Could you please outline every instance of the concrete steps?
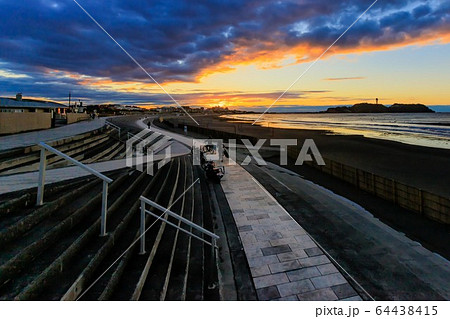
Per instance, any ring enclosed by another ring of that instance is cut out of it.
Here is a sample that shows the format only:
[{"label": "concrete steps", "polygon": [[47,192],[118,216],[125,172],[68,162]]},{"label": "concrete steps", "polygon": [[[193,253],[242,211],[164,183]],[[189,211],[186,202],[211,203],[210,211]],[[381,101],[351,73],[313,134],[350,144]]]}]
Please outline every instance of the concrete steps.
[{"label": "concrete steps", "polygon": [[[0,175],[11,174],[15,172],[35,170],[37,167],[32,165],[39,162],[39,152],[40,150],[38,146],[27,147],[0,152]],[[104,130],[96,130],[91,132],[60,140],[46,143],[57,148],[61,151],[67,153],[82,148],[87,145],[107,136],[106,131]],[[58,158],[52,159],[53,155],[49,155],[48,160],[50,164],[60,159]],[[32,166],[27,170],[23,170],[23,167]],[[22,167],[22,171],[18,169]]]},{"label": "concrete steps", "polygon": [[[79,298],[83,300],[198,300],[211,299],[206,288],[211,280],[207,269],[210,265],[205,244],[148,215],[146,222],[147,227],[155,223],[146,234],[147,255],[138,255],[138,243],[132,245],[138,235],[140,206],[139,197],[143,195],[168,208],[172,204],[171,210],[200,225],[206,225],[204,221],[210,219],[210,210],[202,204],[201,186],[197,183],[182,197],[183,192],[197,179],[198,173],[192,165],[192,159],[188,156],[174,159],[157,171],[154,177],[135,170],[125,169],[107,174],[115,180],[109,187],[107,230],[109,235],[99,238],[100,224],[101,184],[98,179],[90,177],[47,188],[46,203],[41,207],[33,207],[35,196],[32,192],[25,194],[18,192],[0,202],[0,300],[75,300]],[[102,149],[105,157],[116,157],[124,148],[117,141],[113,141]],[[178,224],[178,220],[171,218],[168,220]]]},{"label": "concrete steps", "polygon": [[[53,214],[46,213],[45,219],[40,215],[36,217],[36,210],[23,219],[27,221],[33,218],[29,223],[20,222],[13,225],[15,231],[22,233],[20,238],[15,233],[7,235],[11,228],[3,232],[9,240],[3,245],[0,254],[0,299],[11,299],[35,276],[41,274],[44,268],[57,256],[67,249],[82,230],[100,215],[101,193],[101,188],[96,179],[83,187],[82,196],[75,200],[62,206],[57,202],[58,209],[50,210]],[[128,178],[128,174],[123,174],[110,185],[111,195]],[[54,203],[44,204],[44,207],[54,207]],[[11,236],[17,240],[12,241]],[[60,201],[66,201],[65,197]]]},{"label": "concrete steps", "polygon": [[[120,154],[124,149],[125,142],[117,138],[116,134],[110,130],[103,129],[94,131],[58,141],[50,142],[49,145],[54,147],[69,156],[77,160],[87,164],[102,161],[121,158]],[[34,171],[39,170],[40,149],[36,146],[0,153],[0,175],[8,175]],[[70,165],[67,161],[53,154],[49,153],[47,156],[47,169],[61,168]]]}]

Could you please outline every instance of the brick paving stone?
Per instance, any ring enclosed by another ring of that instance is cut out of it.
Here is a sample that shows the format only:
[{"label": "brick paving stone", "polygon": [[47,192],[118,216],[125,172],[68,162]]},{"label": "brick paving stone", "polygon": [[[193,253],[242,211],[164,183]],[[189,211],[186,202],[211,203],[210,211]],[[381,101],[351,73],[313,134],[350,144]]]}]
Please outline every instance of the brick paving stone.
[{"label": "brick paving stone", "polygon": [[331,274],[323,276],[312,278],[311,280],[314,285],[317,289],[335,286],[336,285],[347,283],[347,282],[343,276],[339,273],[334,273],[336,274]]},{"label": "brick paving stone", "polygon": [[292,251],[290,247],[287,245],[280,245],[276,246],[269,247],[263,248],[261,248],[263,255],[266,256],[274,255],[287,252],[291,252]]},{"label": "brick paving stone", "polygon": [[244,209],[244,213],[247,215],[259,215],[268,213],[261,208],[255,209],[257,208],[251,208],[249,209]]},{"label": "brick paving stone", "polygon": [[252,225],[242,225],[244,226],[239,226],[238,229],[239,232],[248,232],[253,230]]},{"label": "brick paving stone", "polygon": [[259,257],[263,256],[262,252],[260,248],[256,248],[252,249],[251,248],[248,248],[244,249],[247,258],[255,257]]},{"label": "brick paving stone", "polygon": [[271,273],[276,273],[289,271],[300,268],[302,266],[301,265],[297,260],[294,260],[285,262],[280,263],[270,264],[269,267]]},{"label": "brick paving stone", "polygon": [[259,222],[259,224],[266,225],[271,225],[273,227],[277,227],[283,224],[275,224],[274,226],[274,222],[272,218],[267,218],[269,219],[262,219],[258,220]]},{"label": "brick paving stone", "polygon": [[283,236],[280,232],[272,231],[268,233],[266,232],[260,233],[256,235],[256,239],[259,240],[273,240],[283,238]]},{"label": "brick paving stone", "polygon": [[311,257],[321,255],[323,254],[322,250],[318,247],[315,247],[311,248],[305,249],[305,251],[307,254],[307,255]]},{"label": "brick paving stone", "polygon": [[335,286],[332,286],[331,288],[337,296],[339,299],[343,299],[355,296],[358,294],[356,292],[350,284],[346,283],[344,284],[339,285]]},{"label": "brick paving stone", "polygon": [[244,245],[244,249],[253,249],[260,248],[271,247],[271,245],[269,241],[257,241],[259,242],[252,243],[248,245],[249,246]]},{"label": "brick paving stone", "polygon": [[301,258],[305,258],[308,257],[304,250],[294,250],[291,252],[277,254],[277,256],[281,263],[282,262]]},{"label": "brick paving stone", "polygon": [[308,267],[320,265],[329,263],[330,262],[328,258],[324,255],[320,255],[322,256],[317,256],[305,258],[299,260],[303,267]]},{"label": "brick paving stone", "polygon": [[298,301],[298,299],[296,295],[292,295],[293,296],[284,297],[271,300],[273,301]]},{"label": "brick paving stone", "polygon": [[335,294],[332,289],[328,288],[323,288],[325,289],[321,289],[308,292],[300,294],[298,294],[298,297],[300,301],[333,301],[338,300],[338,298]]},{"label": "brick paving stone", "polygon": [[293,222],[286,226],[288,230],[295,230],[299,229],[299,225],[295,222],[293,220]]},{"label": "brick paving stone", "polygon": [[311,241],[311,239],[309,235],[305,234],[302,235],[296,236],[295,237],[295,238],[298,243],[302,243]]},{"label": "brick paving stone", "polygon": [[253,233],[246,232],[241,234],[240,233],[241,240],[244,242],[251,244],[251,243],[255,243],[257,242],[256,237]]},{"label": "brick paving stone", "polygon": [[290,281],[297,281],[316,277],[321,276],[321,275],[317,267],[306,267],[308,268],[303,268],[287,272],[287,275]]},{"label": "brick paving stone", "polygon": [[299,281],[286,283],[278,285],[278,289],[280,293],[281,297],[284,297],[310,291],[315,290],[315,288],[309,279]]},{"label": "brick paving stone", "polygon": [[258,277],[267,275],[271,274],[271,272],[267,264],[262,266],[256,267],[251,267],[250,270],[252,274],[253,277]]},{"label": "brick paving stone", "polygon": [[265,197],[253,197],[249,199],[257,201],[261,200],[265,200]]},{"label": "brick paving stone", "polygon": [[252,267],[259,267],[265,265],[267,265],[280,262],[278,261],[277,255],[270,255],[272,256],[253,257],[248,259],[249,266]]},{"label": "brick paving stone", "polygon": [[337,268],[332,264],[331,263],[329,264],[325,264],[317,266],[318,269],[322,275],[327,275],[333,273],[337,273],[339,272]]},{"label": "brick paving stone", "polygon": [[280,285],[289,282],[288,278],[287,278],[286,274],[282,273],[277,273],[279,274],[273,274],[254,278],[254,282],[256,290],[257,289],[267,287],[275,285],[279,286]]},{"label": "brick paving stone", "polygon": [[232,216],[236,219],[246,219],[246,216],[248,216],[244,213],[237,213]]},{"label": "brick paving stone", "polygon": [[317,246],[311,239],[310,241],[301,243],[290,243],[289,245],[293,250],[296,249],[306,249],[314,247],[318,247]]},{"label": "brick paving stone", "polygon": [[235,218],[236,223],[238,226],[247,225],[251,225],[252,227],[260,224],[259,221],[260,220],[248,220],[247,218],[243,219],[238,219],[240,218],[236,219]]},{"label": "brick paving stone", "polygon": [[271,286],[267,287],[258,289],[257,290],[258,299],[261,300],[265,301],[275,299],[280,298],[280,295],[276,286]]},{"label": "brick paving stone", "polygon": [[267,214],[257,214],[259,215],[247,216],[247,220],[257,220],[269,218],[269,215]]},{"label": "brick paving stone", "polygon": [[295,243],[295,240],[296,241],[294,237],[289,237],[291,238],[284,238],[280,239],[270,240],[271,245],[275,246],[287,244]]},{"label": "brick paving stone", "polygon": [[301,229],[303,228],[298,227],[297,229],[284,230],[280,231],[282,235],[286,237],[297,236],[306,234],[305,230]]}]

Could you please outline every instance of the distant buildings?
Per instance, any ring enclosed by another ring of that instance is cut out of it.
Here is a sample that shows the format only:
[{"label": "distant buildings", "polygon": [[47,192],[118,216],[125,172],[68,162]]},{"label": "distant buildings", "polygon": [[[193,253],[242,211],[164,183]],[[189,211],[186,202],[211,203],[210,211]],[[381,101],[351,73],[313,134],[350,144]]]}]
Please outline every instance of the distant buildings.
[{"label": "distant buildings", "polygon": [[183,112],[192,113],[228,113],[230,112],[228,108],[226,107],[222,107],[218,106],[209,108],[201,107],[199,107],[183,106],[183,110],[179,107],[171,106],[169,107],[165,106],[163,107],[159,107],[155,109],[157,112],[162,113],[185,113]]},{"label": "distant buildings", "polygon": [[43,113],[50,113],[65,114],[68,107],[62,104],[54,102],[42,100],[30,99],[24,99],[21,93],[18,93],[15,98],[0,97],[0,112],[17,113],[26,113],[30,112]]},{"label": "distant buildings", "polygon": [[66,111],[68,107],[59,103],[49,101],[23,98],[22,94],[18,93],[15,98],[0,97],[0,135],[36,130],[45,129],[55,126],[56,120],[62,120],[66,121]]},{"label": "distant buildings", "polygon": [[131,105],[111,104],[96,104],[94,105],[88,105],[84,108],[88,113],[92,113],[94,112],[100,115],[104,116],[115,115],[138,114],[146,111],[146,109],[136,106]]}]

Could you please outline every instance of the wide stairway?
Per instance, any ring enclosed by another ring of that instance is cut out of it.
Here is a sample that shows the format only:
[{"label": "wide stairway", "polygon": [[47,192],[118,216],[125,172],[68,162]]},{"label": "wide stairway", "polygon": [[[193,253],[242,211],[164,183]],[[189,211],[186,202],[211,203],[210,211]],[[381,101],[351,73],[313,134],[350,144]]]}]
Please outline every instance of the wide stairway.
[{"label": "wide stairway", "polygon": [[[213,221],[207,183],[200,168],[192,165],[192,159],[189,155],[175,158],[155,172],[153,176],[132,168],[125,168],[105,173],[113,181],[109,186],[106,236],[100,236],[100,216],[102,201],[102,181],[94,176],[82,177],[56,183],[46,186],[43,206],[35,206],[37,188],[0,195],[0,300],[219,300],[217,262],[209,245],[162,221],[166,220],[208,241],[207,236],[163,212],[148,208],[158,215],[159,219],[146,214],[146,254],[139,254],[140,196],[144,196],[209,231],[213,231]],[[119,136],[116,132],[103,129],[48,144],[84,163],[123,158],[125,153],[125,136]],[[10,174],[37,170],[39,163],[39,148],[33,147],[0,153],[0,174]],[[49,155],[48,168],[62,167],[69,164],[57,157]],[[144,147],[158,148],[162,146],[162,136],[154,136]]]}]

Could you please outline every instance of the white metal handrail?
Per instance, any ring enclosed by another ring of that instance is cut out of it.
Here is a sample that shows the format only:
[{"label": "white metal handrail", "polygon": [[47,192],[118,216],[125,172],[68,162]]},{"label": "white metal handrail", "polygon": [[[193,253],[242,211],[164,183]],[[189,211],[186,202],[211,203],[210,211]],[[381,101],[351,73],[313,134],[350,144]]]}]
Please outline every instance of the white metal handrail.
[{"label": "white metal handrail", "polygon": [[127,139],[131,139],[133,138],[135,140],[142,140],[140,141],[144,140],[140,137],[130,132],[127,132]]},{"label": "white metal handrail", "polygon": [[[133,142],[138,141],[145,141],[149,138],[144,138],[142,137],[148,134],[145,134],[142,136],[137,135],[130,132],[127,132],[127,138],[128,140],[132,140]],[[141,132],[148,133],[144,131],[143,131]],[[159,133],[154,133],[157,134]],[[155,138],[157,137],[156,135]],[[150,141],[153,139],[149,140]]]},{"label": "white metal handrail", "polygon": [[37,198],[36,204],[39,206],[43,204],[44,188],[45,184],[46,164],[47,161],[46,156],[46,150],[51,152],[78,166],[92,174],[97,177],[103,180],[102,200],[101,221],[101,236],[105,236],[106,234],[107,201],[108,191],[108,184],[112,182],[113,180],[104,175],[88,166],[76,160],[56,149],[50,146],[43,142],[41,142],[37,145],[41,148],[40,156],[39,177],[38,185]]},{"label": "white metal handrail", "polygon": [[[145,254],[145,217],[147,213],[174,227],[191,236],[211,246],[212,248],[212,256],[213,258],[216,246],[216,242],[220,237],[198,225],[175,213],[150,200],[143,196],[140,196],[141,206],[140,236],[140,254]],[[165,219],[161,219],[160,216],[148,210],[146,210],[145,205],[147,204],[164,212],[187,225],[197,230],[202,233],[211,237],[211,242],[209,242],[187,230],[184,229]]]},{"label": "white metal handrail", "polygon": [[105,125],[108,126],[109,126],[117,130],[119,135],[119,139],[120,138],[121,132],[121,128],[118,126],[107,120],[105,120]]}]

